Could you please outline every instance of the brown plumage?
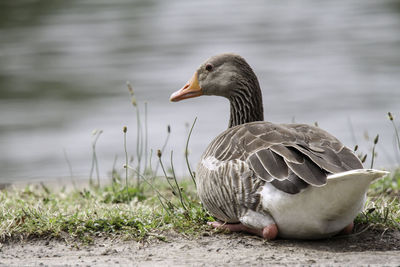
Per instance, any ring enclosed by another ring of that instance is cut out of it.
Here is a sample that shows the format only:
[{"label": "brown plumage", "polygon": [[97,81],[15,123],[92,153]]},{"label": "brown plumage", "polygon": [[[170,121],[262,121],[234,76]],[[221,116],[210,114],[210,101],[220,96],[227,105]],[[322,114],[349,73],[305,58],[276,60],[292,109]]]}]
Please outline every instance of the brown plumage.
[{"label": "brown plumage", "polygon": [[[270,182],[278,189],[291,194],[298,193],[308,185],[319,186],[326,184],[327,174],[363,168],[361,162],[353,152],[342,144],[334,137],[325,131],[319,128],[302,124],[275,124],[268,122],[253,122],[230,128],[218,136],[209,146],[203,155],[202,159],[212,156],[221,161],[226,161],[238,159],[249,164],[250,168],[259,179]],[[200,164],[199,168],[204,168]]]}]

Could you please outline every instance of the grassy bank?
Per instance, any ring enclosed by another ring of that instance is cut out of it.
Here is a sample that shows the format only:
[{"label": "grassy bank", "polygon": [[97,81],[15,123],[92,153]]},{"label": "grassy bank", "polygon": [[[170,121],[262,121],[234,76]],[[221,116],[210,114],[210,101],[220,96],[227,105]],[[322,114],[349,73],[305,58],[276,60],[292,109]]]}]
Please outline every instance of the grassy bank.
[{"label": "grassy bank", "polygon": [[117,183],[99,188],[89,186],[81,190],[52,190],[43,185],[30,185],[23,189],[8,189],[0,192],[0,240],[30,238],[36,237],[45,238],[53,237],[90,242],[96,237],[105,236],[119,236],[123,238],[141,240],[145,238],[152,237],[163,239],[163,232],[167,230],[174,230],[183,234],[194,235],[207,228],[206,221],[212,219],[203,210],[197,199],[188,187],[188,181],[180,184],[185,193],[185,209],[181,205],[179,199],[174,196],[169,186],[162,184],[157,184],[157,189],[164,197],[164,205],[159,201],[158,196],[149,186],[145,186],[141,189],[129,188],[129,200],[127,200],[125,187]]},{"label": "grassy bank", "polygon": [[[0,241],[35,237],[46,238],[54,237],[91,243],[94,238],[103,236],[142,240],[148,238],[165,239],[164,231],[175,231],[183,235],[194,236],[211,230],[205,222],[212,219],[202,208],[195,194],[193,182],[188,180],[179,184],[184,200],[183,205],[179,196],[173,191],[168,183],[156,183],[153,189],[150,185],[142,185],[142,190],[134,187],[129,188],[129,201],[126,194],[126,189],[122,183],[116,182],[99,188],[92,186],[79,190],[52,190],[43,185],[32,185],[22,189],[8,189],[0,192]],[[369,191],[369,197],[364,212],[357,217],[356,221],[357,231],[364,231],[366,227],[382,232],[393,230],[400,230],[400,170],[392,175],[372,185]]]}]

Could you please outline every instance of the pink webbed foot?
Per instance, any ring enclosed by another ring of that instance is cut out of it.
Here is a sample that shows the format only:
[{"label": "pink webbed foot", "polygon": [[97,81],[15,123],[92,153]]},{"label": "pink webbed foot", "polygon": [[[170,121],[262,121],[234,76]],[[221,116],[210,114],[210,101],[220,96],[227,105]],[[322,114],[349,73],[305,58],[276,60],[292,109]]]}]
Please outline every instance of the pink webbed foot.
[{"label": "pink webbed foot", "polygon": [[343,229],[342,230],[339,234],[340,235],[348,235],[352,233],[354,227],[354,223],[352,222]]},{"label": "pink webbed foot", "polygon": [[232,232],[245,232],[257,235],[267,240],[273,240],[277,237],[278,231],[276,224],[272,224],[265,227],[261,229],[257,229],[251,228],[246,226],[241,223],[232,224],[219,222],[215,221],[216,222],[208,222],[208,225],[212,226],[214,228],[223,229],[228,230]]},{"label": "pink webbed foot", "polygon": [[262,237],[267,240],[273,240],[277,237],[278,233],[278,229],[276,224],[272,224],[267,226],[262,229]]}]

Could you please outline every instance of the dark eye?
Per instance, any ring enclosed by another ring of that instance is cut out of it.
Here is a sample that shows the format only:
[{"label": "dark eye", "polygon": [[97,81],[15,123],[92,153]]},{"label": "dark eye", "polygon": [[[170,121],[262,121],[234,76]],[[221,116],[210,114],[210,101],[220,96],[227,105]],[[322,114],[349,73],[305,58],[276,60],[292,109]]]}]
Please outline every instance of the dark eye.
[{"label": "dark eye", "polygon": [[213,69],[213,65],[209,63],[205,66],[205,69],[208,71],[212,71]]}]

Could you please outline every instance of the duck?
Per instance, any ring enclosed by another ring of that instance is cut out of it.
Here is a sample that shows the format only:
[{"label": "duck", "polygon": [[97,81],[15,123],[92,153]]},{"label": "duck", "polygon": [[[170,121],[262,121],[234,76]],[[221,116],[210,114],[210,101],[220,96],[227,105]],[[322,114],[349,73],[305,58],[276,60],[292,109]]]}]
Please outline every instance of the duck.
[{"label": "duck", "polygon": [[197,193],[204,207],[217,220],[209,223],[212,227],[237,232],[245,232],[257,235],[267,240],[279,238],[290,239],[315,239],[328,238],[341,233],[350,234],[353,230],[355,217],[363,209],[366,199],[366,192],[372,182],[385,176],[389,172],[372,169],[365,169],[357,155],[332,135],[318,127],[305,124],[280,124],[264,121],[262,94],[258,80],[253,70],[242,56],[232,53],[225,53],[211,57],[198,67],[189,81],[179,90],[171,94],[170,101],[175,102],[201,96],[219,96],[227,98],[230,104],[230,115],[228,129],[219,134],[208,146],[202,155],[196,171]]}]

